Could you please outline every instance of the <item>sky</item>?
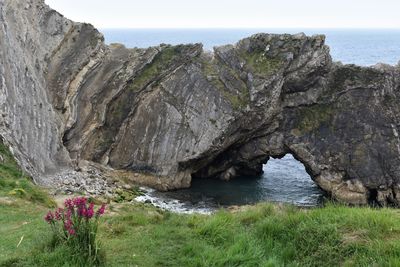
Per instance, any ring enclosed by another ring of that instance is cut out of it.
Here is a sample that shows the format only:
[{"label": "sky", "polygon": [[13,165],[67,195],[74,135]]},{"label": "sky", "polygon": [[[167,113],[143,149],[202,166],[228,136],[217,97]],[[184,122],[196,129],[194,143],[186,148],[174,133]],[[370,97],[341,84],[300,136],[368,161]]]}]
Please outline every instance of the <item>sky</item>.
[{"label": "sky", "polygon": [[318,0],[190,0],[45,0],[50,6],[70,19],[80,22],[88,22],[99,28],[395,28],[400,29],[400,0],[338,0],[332,1]]}]

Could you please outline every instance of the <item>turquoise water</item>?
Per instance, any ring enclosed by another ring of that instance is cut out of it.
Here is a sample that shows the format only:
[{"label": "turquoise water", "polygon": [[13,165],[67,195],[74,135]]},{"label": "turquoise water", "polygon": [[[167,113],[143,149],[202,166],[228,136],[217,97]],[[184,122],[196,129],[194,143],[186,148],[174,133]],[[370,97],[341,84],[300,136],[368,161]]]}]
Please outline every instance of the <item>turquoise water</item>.
[{"label": "turquoise water", "polygon": [[[102,29],[107,43],[122,43],[128,47],[144,47],[153,46],[163,43],[173,44],[202,42],[205,50],[211,50],[215,46],[234,43],[241,39],[258,32],[279,33],[293,33],[304,32],[309,35],[314,34],[326,34],[326,43],[331,47],[331,55],[335,61],[340,61],[346,64],[373,65],[379,62],[395,65],[400,61],[400,30],[361,30],[287,29],[242,29],[238,30],[206,29],[195,30],[189,29],[152,30],[136,29],[116,29],[110,30]],[[150,201],[157,201],[162,206],[175,205],[178,198],[180,207],[187,210],[197,207],[203,209],[223,205],[237,205],[267,201],[291,203],[302,206],[317,206],[323,201],[323,193],[314,183],[306,172],[303,165],[294,159],[290,154],[281,159],[271,159],[264,167],[264,174],[259,177],[243,177],[227,182],[216,180],[194,180],[191,188],[174,192],[163,193],[155,192],[149,193]]]}]

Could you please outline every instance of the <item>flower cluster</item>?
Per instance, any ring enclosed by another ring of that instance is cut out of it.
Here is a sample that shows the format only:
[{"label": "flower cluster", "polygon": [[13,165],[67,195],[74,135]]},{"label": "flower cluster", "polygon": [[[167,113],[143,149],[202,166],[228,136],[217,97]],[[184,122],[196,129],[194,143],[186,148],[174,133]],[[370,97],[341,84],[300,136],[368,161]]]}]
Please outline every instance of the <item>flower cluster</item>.
[{"label": "flower cluster", "polygon": [[53,212],[49,211],[44,218],[46,222],[53,226],[53,231],[58,229],[54,229],[57,223],[60,222],[62,226],[62,232],[66,238],[75,235],[78,227],[82,226],[94,217],[97,220],[100,216],[104,214],[106,205],[102,204],[100,208],[95,212],[94,206],[94,202],[88,203],[87,198],[83,197],[77,197],[73,199],[66,199],[64,203],[65,208],[59,208]]}]

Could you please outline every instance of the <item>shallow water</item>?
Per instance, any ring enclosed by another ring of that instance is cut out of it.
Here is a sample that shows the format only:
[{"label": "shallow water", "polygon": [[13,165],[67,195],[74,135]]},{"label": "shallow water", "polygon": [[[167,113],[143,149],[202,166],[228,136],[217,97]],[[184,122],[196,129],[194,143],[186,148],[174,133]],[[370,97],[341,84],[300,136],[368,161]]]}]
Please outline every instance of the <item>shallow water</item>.
[{"label": "shallow water", "polygon": [[264,167],[264,174],[259,177],[240,177],[227,182],[213,179],[193,179],[191,188],[170,192],[161,192],[151,191],[138,200],[149,201],[162,208],[189,213],[193,210],[197,212],[207,213],[219,207],[249,204],[265,201],[288,203],[304,207],[311,207],[321,205],[324,199],[323,193],[312,180],[305,170],[304,166],[290,155],[286,155],[283,159],[270,159]]}]

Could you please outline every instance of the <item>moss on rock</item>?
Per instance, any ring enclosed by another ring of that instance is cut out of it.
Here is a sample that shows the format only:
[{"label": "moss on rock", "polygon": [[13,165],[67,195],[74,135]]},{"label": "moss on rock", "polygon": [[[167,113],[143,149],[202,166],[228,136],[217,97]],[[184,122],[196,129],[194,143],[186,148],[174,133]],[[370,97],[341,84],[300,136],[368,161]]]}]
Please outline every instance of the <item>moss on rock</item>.
[{"label": "moss on rock", "polygon": [[245,52],[240,54],[241,58],[242,58],[246,61],[247,65],[254,74],[263,77],[268,76],[272,74],[278,70],[282,65],[282,61],[281,59],[269,56],[265,51],[257,50],[258,51],[249,52]]},{"label": "moss on rock", "polygon": [[[220,91],[224,97],[224,98],[228,100],[234,110],[240,110],[246,107],[250,103],[249,93],[248,89],[237,73],[232,69],[215,60],[211,61],[203,60],[201,62],[202,70],[208,81]],[[237,92],[233,92],[228,89],[221,78],[221,72],[223,71],[227,72],[235,80],[244,85],[238,88],[237,87]]]},{"label": "moss on rock", "polygon": [[308,107],[303,108],[299,111],[297,120],[296,125],[292,131],[291,130],[292,134],[299,136],[318,129],[320,128],[322,124],[327,123],[331,120],[334,113],[334,108],[330,105],[323,104],[319,104]]},{"label": "moss on rock", "polygon": [[180,57],[182,48],[182,44],[177,46],[167,46],[160,51],[154,58],[151,63],[147,64],[138,74],[130,84],[128,88],[130,90],[137,91],[142,89],[152,82],[155,81],[160,74],[171,66],[171,65],[176,59]]}]

